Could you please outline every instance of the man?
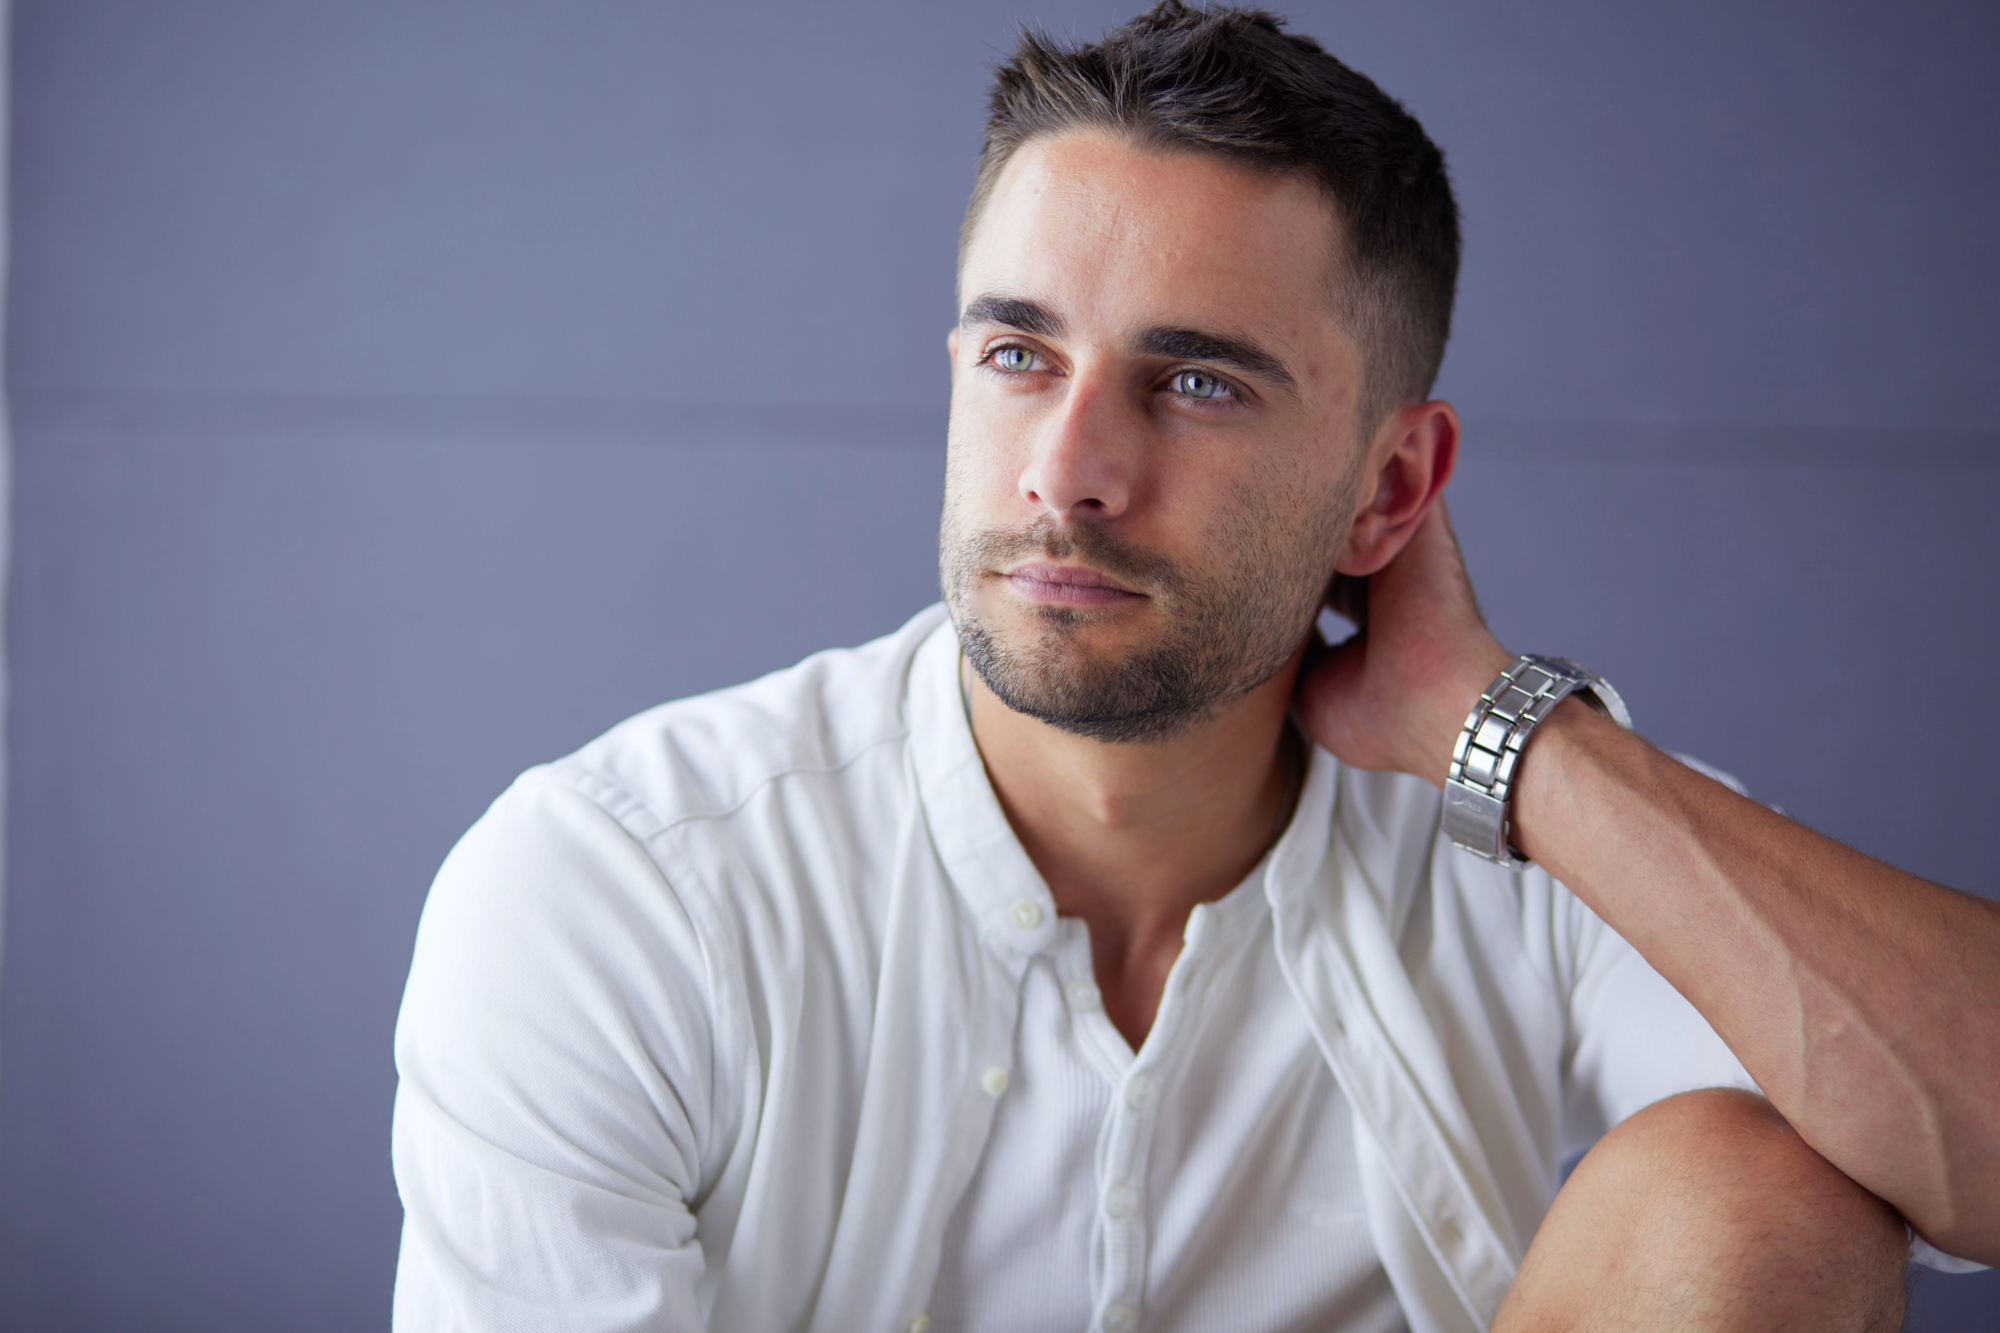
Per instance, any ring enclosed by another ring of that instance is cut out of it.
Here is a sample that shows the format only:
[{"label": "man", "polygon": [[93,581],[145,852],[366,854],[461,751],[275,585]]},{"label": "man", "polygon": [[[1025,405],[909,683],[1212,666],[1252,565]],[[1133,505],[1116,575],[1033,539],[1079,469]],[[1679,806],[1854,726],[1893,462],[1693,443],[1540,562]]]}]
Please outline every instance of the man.
[{"label": "man", "polygon": [[[1441,500],[1460,436],[1453,408],[1427,397],[1448,332],[1459,239],[1441,157],[1412,119],[1365,79],[1254,11],[1193,12],[1169,0],[1096,44],[1066,50],[1031,35],[1002,70],[963,240],[941,567],[947,604],[883,641],[636,718],[573,757],[524,776],[451,854],[427,906],[398,1037],[397,1172],[407,1211],[396,1318],[404,1329],[1890,1329],[1899,1323],[1904,1255],[2000,1259],[2000,911],[1868,860],[1786,821],[1622,729],[1611,688],[1565,661],[1514,659],[1481,624]],[[1314,622],[1330,585],[1366,623],[1358,639],[1315,658]],[[1560,1189],[1565,1155],[1609,1130]]]}]

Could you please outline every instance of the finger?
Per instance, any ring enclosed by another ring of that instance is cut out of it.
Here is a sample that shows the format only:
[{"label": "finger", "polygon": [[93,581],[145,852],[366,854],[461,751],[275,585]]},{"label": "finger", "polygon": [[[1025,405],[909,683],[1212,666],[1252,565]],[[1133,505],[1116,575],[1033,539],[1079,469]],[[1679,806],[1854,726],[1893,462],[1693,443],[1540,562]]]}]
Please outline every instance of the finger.
[{"label": "finger", "polygon": [[1436,594],[1450,603],[1458,605],[1483,627],[1485,621],[1461,546],[1450,523],[1444,499],[1440,495],[1432,513],[1426,516],[1424,539],[1432,545],[1427,553],[1426,573]]}]

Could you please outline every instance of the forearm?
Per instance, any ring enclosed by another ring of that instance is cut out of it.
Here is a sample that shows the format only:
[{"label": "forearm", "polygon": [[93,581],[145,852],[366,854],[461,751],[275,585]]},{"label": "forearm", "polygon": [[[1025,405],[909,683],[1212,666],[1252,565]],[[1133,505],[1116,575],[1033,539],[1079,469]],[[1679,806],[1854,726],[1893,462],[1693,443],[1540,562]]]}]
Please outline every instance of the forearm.
[{"label": "forearm", "polygon": [[1921,1233],[1948,1252],[2000,1263],[2000,907],[1906,875],[1812,832],[1702,776],[1573,701],[1539,727],[1515,788],[1514,841],[1617,929],[1704,1014],[1803,1138],[1853,1178],[1900,1209]]},{"label": "forearm", "polygon": [[[1677,762],[1570,699],[1536,728],[1512,785],[1514,841],[1619,932],[1705,1016],[1804,1140],[1843,1172],[1898,1208],[1929,1241],[1952,1254],[2000,1264],[2000,907],[1917,880],[1814,834]],[[1440,501],[1391,562],[1370,575],[1364,634],[1327,655],[1301,689],[1300,714],[1317,740],[1353,767],[1406,771],[1442,784],[1468,707],[1511,657],[1483,625]]]}]

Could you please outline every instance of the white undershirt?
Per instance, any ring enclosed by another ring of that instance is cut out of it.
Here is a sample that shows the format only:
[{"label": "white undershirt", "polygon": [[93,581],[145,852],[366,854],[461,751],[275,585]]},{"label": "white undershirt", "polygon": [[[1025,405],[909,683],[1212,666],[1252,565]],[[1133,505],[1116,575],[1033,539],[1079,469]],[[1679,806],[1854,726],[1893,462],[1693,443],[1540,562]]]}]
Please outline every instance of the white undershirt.
[{"label": "white undershirt", "polygon": [[1261,868],[1223,900],[1195,908],[1153,1025],[1137,1056],[1106,1016],[1095,986],[1088,930],[1080,920],[1064,919],[1025,977],[1012,1073],[979,1166],[943,1238],[942,1263],[929,1310],[930,1333],[1154,1329],[1243,1333],[1310,1329],[1336,1333],[1390,1333],[1407,1327],[1373,1243],[1364,1211],[1350,1113],[1278,964]]}]

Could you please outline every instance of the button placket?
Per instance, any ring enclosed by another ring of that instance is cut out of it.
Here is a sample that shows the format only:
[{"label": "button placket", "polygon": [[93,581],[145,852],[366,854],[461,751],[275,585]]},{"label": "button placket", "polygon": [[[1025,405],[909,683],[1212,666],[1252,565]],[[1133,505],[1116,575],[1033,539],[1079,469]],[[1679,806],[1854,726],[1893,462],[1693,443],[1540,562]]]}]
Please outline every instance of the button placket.
[{"label": "button placket", "polygon": [[1092,1264],[1091,1330],[1136,1328],[1144,1274],[1145,1238],[1139,1167],[1144,1161],[1151,1120],[1129,1104],[1125,1091],[1136,1060],[1124,1041],[1109,1024],[1095,979],[1087,929],[1078,929],[1063,937],[1056,960],[1069,1010],[1086,1048],[1094,1051],[1096,1066],[1112,1086],[1100,1132],[1095,1181],[1096,1200],[1093,1247],[1102,1260]]},{"label": "button placket", "polygon": [[1099,1225],[1104,1241],[1104,1287],[1095,1295],[1100,1303],[1100,1327],[1107,1332],[1136,1327],[1143,1292],[1148,1237],[1142,1188],[1145,1164],[1156,1117],[1157,1095],[1133,1097],[1135,1079],[1157,1088],[1157,1077],[1132,1068],[1109,1108],[1107,1150],[1101,1162]]},{"label": "button placket", "polygon": [[1110,1107],[1105,1151],[1100,1159],[1100,1226],[1106,1258],[1103,1289],[1092,1294],[1099,1307],[1095,1326],[1104,1333],[1127,1333],[1138,1326],[1143,1300],[1148,1237],[1144,1193],[1145,1171],[1168,1069],[1187,1044],[1183,1032],[1208,985],[1212,968],[1212,909],[1202,904],[1191,915],[1183,949],[1170,974],[1151,1030],[1117,1090]]},{"label": "button placket", "polygon": [[1099,1326],[1106,1333],[1137,1328],[1143,1300],[1149,1236],[1144,1187],[1151,1140],[1155,1131],[1163,1082],[1159,1070],[1177,1046],[1177,1022],[1163,999],[1160,1013],[1139,1058],[1128,1069],[1110,1104],[1107,1143],[1100,1170],[1100,1222],[1106,1259],[1103,1288],[1094,1295],[1100,1303]]}]

